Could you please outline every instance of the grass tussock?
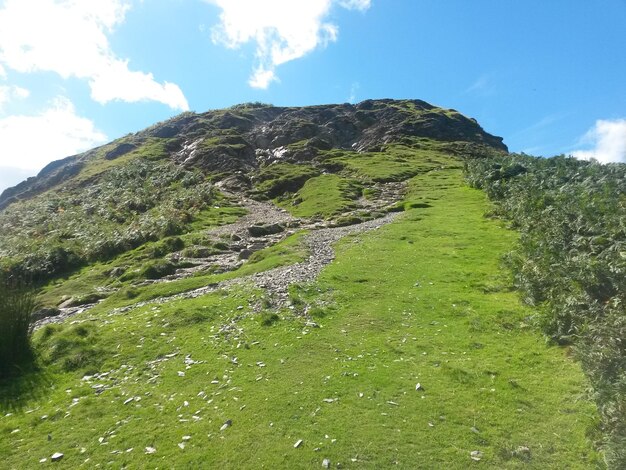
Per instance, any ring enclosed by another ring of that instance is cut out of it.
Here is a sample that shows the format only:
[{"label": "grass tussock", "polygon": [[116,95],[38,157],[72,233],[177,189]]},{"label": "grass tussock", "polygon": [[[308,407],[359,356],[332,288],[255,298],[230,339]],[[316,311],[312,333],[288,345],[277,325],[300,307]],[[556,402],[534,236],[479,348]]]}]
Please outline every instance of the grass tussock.
[{"label": "grass tussock", "polygon": [[30,331],[31,315],[36,306],[35,293],[32,288],[26,281],[0,275],[0,378],[12,375],[19,371],[21,367],[33,359],[33,354],[30,341]]}]

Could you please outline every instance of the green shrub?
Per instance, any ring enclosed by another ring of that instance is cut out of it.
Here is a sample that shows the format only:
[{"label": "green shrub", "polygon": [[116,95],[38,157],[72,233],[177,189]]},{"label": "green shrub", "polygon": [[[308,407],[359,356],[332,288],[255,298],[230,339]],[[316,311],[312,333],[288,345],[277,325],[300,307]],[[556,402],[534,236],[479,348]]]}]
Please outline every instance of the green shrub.
[{"label": "green shrub", "polygon": [[5,377],[17,372],[20,368],[33,358],[30,340],[30,329],[31,315],[36,306],[34,289],[26,282],[1,276],[0,281],[0,377]]},{"label": "green shrub", "polygon": [[142,272],[143,276],[147,279],[158,279],[175,273],[177,267],[174,263],[164,260],[159,260],[148,264],[144,268]]},{"label": "green shrub", "polygon": [[260,314],[260,321],[263,326],[270,326],[274,324],[276,322],[280,320],[280,317],[275,313],[266,311]]}]

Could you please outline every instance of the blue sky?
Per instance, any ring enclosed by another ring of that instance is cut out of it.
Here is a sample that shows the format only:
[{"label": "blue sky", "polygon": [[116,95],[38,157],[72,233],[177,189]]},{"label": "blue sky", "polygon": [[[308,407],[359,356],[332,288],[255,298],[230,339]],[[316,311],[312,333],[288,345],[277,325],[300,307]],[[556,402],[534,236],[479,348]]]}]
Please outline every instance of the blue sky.
[{"label": "blue sky", "polygon": [[503,137],[510,150],[545,156],[563,153],[604,161],[626,161],[626,0],[174,0],[0,0],[0,191],[39,171],[47,162],[68,156],[143,128],[188,109],[200,112],[251,100],[287,106],[359,101],[370,98],[418,98],[475,117],[487,131]]}]

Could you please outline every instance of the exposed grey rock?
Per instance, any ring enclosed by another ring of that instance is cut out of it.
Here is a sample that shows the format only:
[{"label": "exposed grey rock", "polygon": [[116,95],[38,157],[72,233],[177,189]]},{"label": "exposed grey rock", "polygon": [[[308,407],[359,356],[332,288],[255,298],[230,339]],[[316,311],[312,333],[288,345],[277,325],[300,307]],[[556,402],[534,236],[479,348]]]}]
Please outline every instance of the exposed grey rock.
[{"label": "exposed grey rock", "polygon": [[46,318],[58,316],[61,312],[61,310],[57,308],[51,307],[53,308],[43,308],[32,313],[31,316],[31,321],[35,322]]},{"label": "exposed grey rock", "polygon": [[284,231],[284,227],[280,224],[274,223],[275,224],[259,225],[254,225],[248,228],[249,234],[253,237],[261,237],[276,234]]},{"label": "exposed grey rock", "polygon": [[244,249],[240,251],[238,257],[239,259],[244,260],[248,259],[253,253],[253,251],[248,249]]},{"label": "exposed grey rock", "polygon": [[224,431],[229,428],[232,424],[232,420],[229,419],[221,426],[220,431]]},{"label": "exposed grey rock", "polygon": [[531,459],[531,451],[529,447],[525,446],[518,446],[513,453],[514,456],[522,460],[526,460],[526,461]]},{"label": "exposed grey rock", "polygon": [[322,467],[326,469],[330,468],[331,464],[330,460],[326,458],[324,458],[322,463]]},{"label": "exposed grey rock", "polygon": [[293,447],[295,448],[299,448],[303,444],[303,440],[302,439],[298,439],[300,440],[297,440]]},{"label": "exposed grey rock", "polygon": [[60,461],[64,456],[64,454],[59,452],[55,452],[51,457],[51,461],[54,462]]}]

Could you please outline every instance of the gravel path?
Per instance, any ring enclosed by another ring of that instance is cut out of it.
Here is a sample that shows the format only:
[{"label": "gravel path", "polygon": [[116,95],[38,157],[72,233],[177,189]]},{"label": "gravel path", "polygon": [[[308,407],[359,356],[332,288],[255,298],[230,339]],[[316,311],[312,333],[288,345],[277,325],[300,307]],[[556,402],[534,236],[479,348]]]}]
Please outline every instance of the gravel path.
[{"label": "gravel path", "polygon": [[[288,302],[288,289],[291,284],[309,282],[314,280],[325,266],[332,262],[335,256],[332,244],[345,236],[377,229],[393,220],[399,214],[391,213],[383,217],[358,224],[341,227],[323,228],[311,231],[303,240],[310,254],[305,261],[291,265],[275,268],[264,272],[225,281],[171,296],[162,297],[116,309],[113,313],[122,313],[141,306],[167,303],[173,300],[195,298],[220,289],[226,289],[232,286],[246,284],[265,289],[274,299],[278,307],[286,306]],[[69,309],[64,309],[60,315],[43,319],[35,323],[34,327],[38,328],[46,324],[62,322],[76,314],[91,309],[95,304]],[[241,219],[233,224],[217,228],[225,233],[232,233],[233,225],[239,224],[243,227],[249,227],[251,220],[243,221]],[[266,203],[258,203],[265,206]]]}]

